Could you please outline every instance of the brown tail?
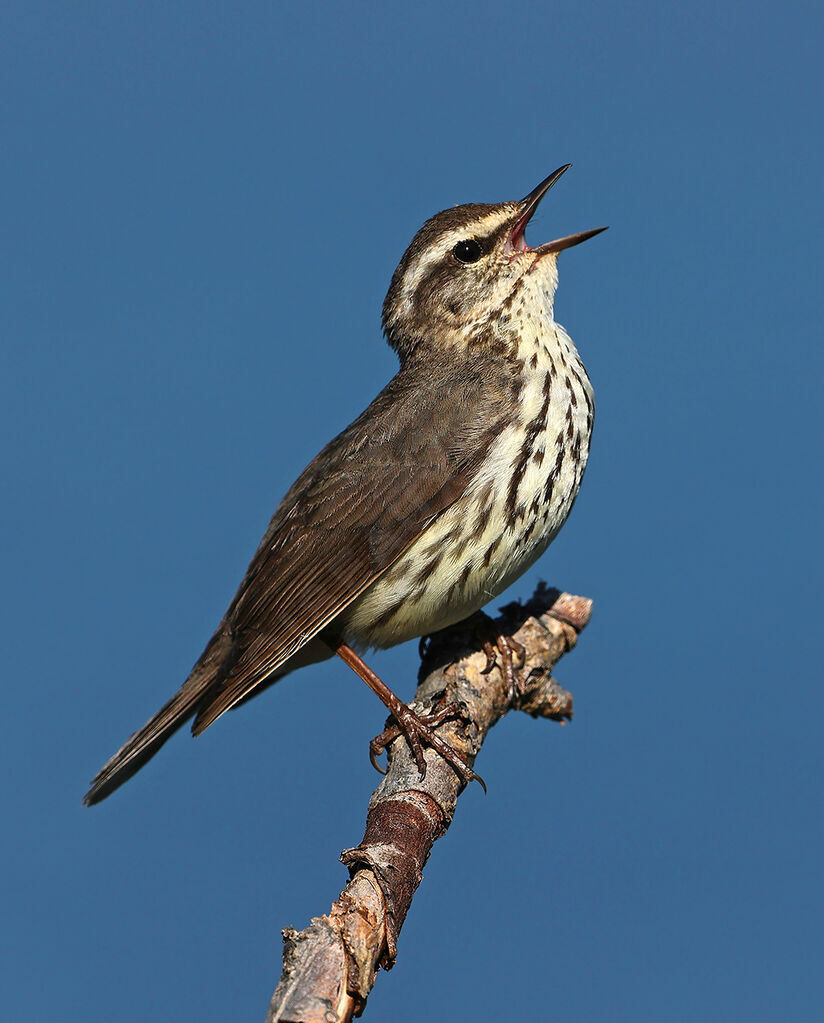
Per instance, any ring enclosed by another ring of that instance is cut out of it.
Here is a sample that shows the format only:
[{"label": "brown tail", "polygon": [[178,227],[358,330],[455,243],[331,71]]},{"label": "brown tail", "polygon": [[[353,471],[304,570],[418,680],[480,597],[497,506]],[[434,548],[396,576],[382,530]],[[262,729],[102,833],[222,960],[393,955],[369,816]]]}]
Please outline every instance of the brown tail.
[{"label": "brown tail", "polygon": [[85,805],[90,806],[100,802],[136,773],[187,720],[195,714],[209,691],[230,670],[235,658],[235,651],[227,629],[221,626],[212,638],[183,686],[104,766],[94,778],[84,800]]}]

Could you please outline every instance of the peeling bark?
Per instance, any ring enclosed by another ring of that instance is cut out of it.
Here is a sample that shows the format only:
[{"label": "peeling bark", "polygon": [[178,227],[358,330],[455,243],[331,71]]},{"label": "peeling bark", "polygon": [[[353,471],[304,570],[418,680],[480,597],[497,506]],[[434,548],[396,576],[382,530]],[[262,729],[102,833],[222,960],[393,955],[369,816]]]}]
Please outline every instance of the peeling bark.
[{"label": "peeling bark", "polygon": [[[390,743],[388,772],[370,799],[362,843],[340,855],[352,878],[327,915],[313,919],[305,931],[285,930],[283,971],[267,1015],[267,1023],[342,1023],[362,1013],[379,967],[390,969],[396,958],[398,936],[433,845],[450,826],[462,785],[455,771],[433,750],[425,749],[426,775],[422,780],[404,738]],[[466,717],[445,721],[438,730],[471,766],[490,728],[511,709],[558,721],[572,717],[572,697],[551,678],[552,667],[574,646],[591,613],[592,601],[540,586],[528,604],[509,604],[495,621],[482,614],[431,637],[422,646],[422,661],[413,709],[427,713],[453,701],[466,707]],[[513,693],[498,665],[484,675],[487,659],[481,648],[485,639],[508,635],[525,648],[525,660],[519,674],[526,684]]]}]

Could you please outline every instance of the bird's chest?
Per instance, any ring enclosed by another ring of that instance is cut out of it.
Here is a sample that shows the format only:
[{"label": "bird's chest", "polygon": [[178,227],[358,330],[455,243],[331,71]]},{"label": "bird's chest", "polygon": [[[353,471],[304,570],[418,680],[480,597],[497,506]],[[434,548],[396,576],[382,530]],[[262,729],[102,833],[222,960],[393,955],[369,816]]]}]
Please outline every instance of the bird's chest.
[{"label": "bird's chest", "polygon": [[520,389],[511,424],[497,439],[469,499],[489,511],[482,542],[488,541],[483,558],[489,575],[483,585],[507,585],[542,553],[565,521],[577,495],[586,465],[593,423],[594,405],[591,385],[573,343],[561,328],[554,325],[551,332],[522,342],[519,353],[523,365]]},{"label": "bird's chest", "polygon": [[385,646],[459,621],[488,602],[507,587],[541,555],[565,521],[577,495],[587,460],[593,417],[592,388],[572,342],[560,328],[555,328],[548,343],[523,348],[518,357],[523,364],[510,424],[498,435],[467,491],[428,528],[350,610],[350,634],[363,645]]}]

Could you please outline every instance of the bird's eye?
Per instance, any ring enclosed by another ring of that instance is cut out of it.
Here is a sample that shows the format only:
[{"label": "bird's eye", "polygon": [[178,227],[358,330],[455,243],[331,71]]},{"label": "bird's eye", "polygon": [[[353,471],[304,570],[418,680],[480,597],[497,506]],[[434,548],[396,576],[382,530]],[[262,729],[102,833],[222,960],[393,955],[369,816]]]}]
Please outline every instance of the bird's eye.
[{"label": "bird's eye", "polygon": [[483,256],[484,252],[483,248],[479,242],[474,239],[469,239],[458,242],[453,248],[452,254],[460,263],[467,264],[476,262]]}]

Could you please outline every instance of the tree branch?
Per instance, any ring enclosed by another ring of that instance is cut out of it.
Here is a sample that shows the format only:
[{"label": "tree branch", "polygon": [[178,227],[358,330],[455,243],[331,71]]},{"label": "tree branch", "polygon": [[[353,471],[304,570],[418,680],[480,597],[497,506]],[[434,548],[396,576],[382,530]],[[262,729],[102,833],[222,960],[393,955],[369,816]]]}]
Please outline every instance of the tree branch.
[{"label": "tree branch", "polygon": [[[306,930],[284,929],[284,968],[270,1005],[266,1023],[344,1023],[362,1012],[379,966],[389,970],[395,961],[398,936],[434,841],[447,831],[462,787],[456,772],[433,749],[425,749],[427,775],[421,779],[405,739],[399,737],[389,747],[389,771],[370,799],[364,837],[359,846],[341,853],[352,878],[327,915],[313,919]],[[593,602],[541,586],[527,604],[510,604],[495,621],[482,614],[429,638],[422,646],[422,660],[414,710],[427,713],[454,701],[467,707],[466,719],[447,720],[440,727],[444,737],[471,766],[490,728],[511,709],[559,721],[572,717],[572,697],[551,678],[552,667],[576,644],[579,631],[588,623]],[[485,675],[486,656],[480,649],[484,640],[509,635],[525,648],[525,662],[520,674],[527,684],[523,693],[513,695],[498,665]]]}]

